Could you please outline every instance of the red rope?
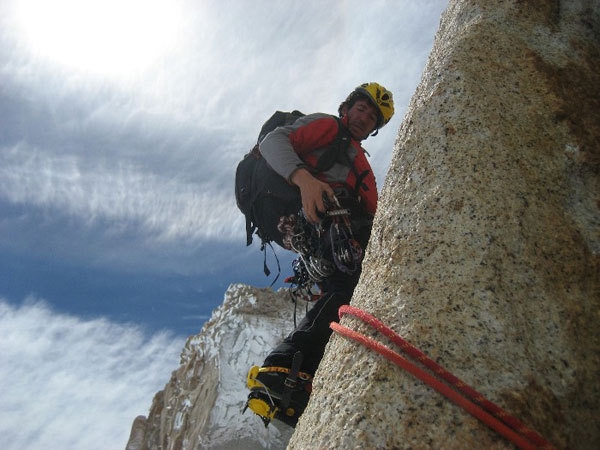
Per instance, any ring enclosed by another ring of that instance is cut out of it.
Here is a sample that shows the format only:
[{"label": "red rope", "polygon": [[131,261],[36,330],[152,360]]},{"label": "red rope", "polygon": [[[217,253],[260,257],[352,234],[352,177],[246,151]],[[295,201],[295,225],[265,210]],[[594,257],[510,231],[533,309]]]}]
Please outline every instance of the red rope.
[{"label": "red rope", "polygon": [[[351,315],[370,325],[382,334],[386,336],[404,352],[427,368],[437,376],[446,381],[449,385],[444,383],[434,376],[416,365],[388,347],[375,340],[334,322],[329,325],[334,331],[356,341],[381,354],[385,357],[447,397],[461,407],[522,449],[540,449],[551,450],[555,447],[536,432],[529,428],[478,392],[442,367],[373,316],[353,306],[344,305],[339,308],[340,319],[345,314]],[[457,392],[453,387],[464,394]]]}]

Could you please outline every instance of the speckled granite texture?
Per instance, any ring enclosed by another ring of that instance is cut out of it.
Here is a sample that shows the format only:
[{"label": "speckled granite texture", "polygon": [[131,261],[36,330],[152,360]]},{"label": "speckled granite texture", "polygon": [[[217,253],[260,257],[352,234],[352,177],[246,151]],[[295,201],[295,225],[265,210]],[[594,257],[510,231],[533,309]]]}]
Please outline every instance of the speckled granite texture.
[{"label": "speckled granite texture", "polygon": [[[600,194],[600,3],[596,1],[464,1],[449,1],[430,58],[401,127],[385,183],[362,279],[351,303],[375,315],[446,368],[552,441],[557,448],[600,449]],[[288,448],[378,448],[421,449],[513,448],[511,444],[446,399],[378,355],[341,336],[333,336],[316,377],[312,398]],[[375,333],[352,318],[344,318],[341,323],[371,335]]]}]

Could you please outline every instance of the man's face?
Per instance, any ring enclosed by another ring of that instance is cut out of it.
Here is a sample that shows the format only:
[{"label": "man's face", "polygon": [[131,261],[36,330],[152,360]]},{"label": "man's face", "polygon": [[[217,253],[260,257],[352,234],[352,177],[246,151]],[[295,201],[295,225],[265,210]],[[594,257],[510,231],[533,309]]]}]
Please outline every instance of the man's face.
[{"label": "man's face", "polygon": [[368,135],[374,131],[377,124],[378,118],[377,110],[368,100],[360,99],[355,102],[350,109],[347,110],[345,114],[348,116],[348,128],[353,138],[360,141],[368,137]]}]

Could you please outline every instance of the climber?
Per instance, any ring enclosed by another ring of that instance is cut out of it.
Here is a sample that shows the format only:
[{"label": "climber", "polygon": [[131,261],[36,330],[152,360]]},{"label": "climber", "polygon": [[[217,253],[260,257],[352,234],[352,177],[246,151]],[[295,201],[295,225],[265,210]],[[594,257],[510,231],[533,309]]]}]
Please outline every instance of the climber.
[{"label": "climber", "polygon": [[[349,303],[361,272],[362,250],[367,244],[377,203],[377,189],[374,175],[360,143],[389,122],[394,112],[392,93],[376,82],[362,84],[352,91],[338,108],[338,117],[320,113],[306,115],[296,120],[293,124],[277,128],[260,141],[260,153],[269,166],[300,190],[302,209],[296,216],[291,216],[292,242],[291,249],[301,254],[301,263],[321,289],[320,297],[297,326],[266,358],[262,366],[251,367],[247,380],[250,392],[246,406],[260,416],[266,425],[274,418],[294,427],[307,404],[310,393],[312,378],[320,362],[331,333],[328,323],[339,320],[337,311],[341,305]],[[337,154],[324,171],[320,171],[320,158],[330,147],[337,146],[340,132],[348,134],[348,145],[341,147],[341,154]],[[294,240],[298,235],[311,238],[302,240],[306,245],[300,245]]]}]

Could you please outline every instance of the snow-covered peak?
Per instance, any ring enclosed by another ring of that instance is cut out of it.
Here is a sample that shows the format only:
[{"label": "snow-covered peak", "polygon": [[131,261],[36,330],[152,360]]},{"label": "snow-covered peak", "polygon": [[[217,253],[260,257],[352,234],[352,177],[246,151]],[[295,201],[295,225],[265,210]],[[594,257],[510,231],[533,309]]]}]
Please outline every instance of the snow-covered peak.
[{"label": "snow-covered peak", "polygon": [[237,449],[268,448],[272,449],[285,448],[293,430],[274,422],[266,429],[260,419],[250,411],[242,412],[248,393],[246,386],[246,374],[251,366],[260,365],[271,348],[293,329],[294,305],[286,289],[275,292],[267,288],[257,288],[235,283],[226,290],[223,304],[216,309],[199,334],[189,338],[183,349],[179,368],[174,371],[164,390],[156,394],[148,418],[136,418],[127,450],[135,450],[139,448],[158,449],[179,449],[218,448]]}]

